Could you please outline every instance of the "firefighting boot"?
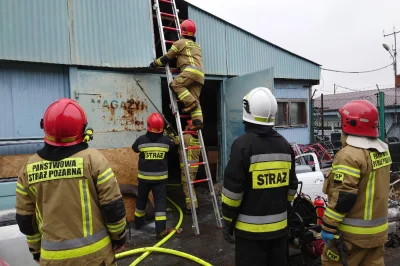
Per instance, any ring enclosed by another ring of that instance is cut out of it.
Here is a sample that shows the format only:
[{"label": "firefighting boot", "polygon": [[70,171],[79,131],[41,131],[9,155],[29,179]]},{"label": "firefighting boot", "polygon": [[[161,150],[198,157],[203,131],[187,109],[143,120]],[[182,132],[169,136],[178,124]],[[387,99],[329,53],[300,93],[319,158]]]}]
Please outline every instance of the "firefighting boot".
[{"label": "firefighting boot", "polygon": [[198,107],[198,103],[199,102],[195,101],[193,102],[184,108],[182,113],[184,114],[188,114],[197,109]]},{"label": "firefighting boot", "polygon": [[203,128],[203,122],[201,120],[197,119],[193,119],[192,122],[192,126],[188,128],[190,129],[188,130],[193,130],[195,131],[204,129]]},{"label": "firefighting boot", "polygon": [[167,236],[170,232],[170,230],[166,229],[165,230],[161,232],[157,232],[156,235],[156,239],[159,240],[160,240]]}]

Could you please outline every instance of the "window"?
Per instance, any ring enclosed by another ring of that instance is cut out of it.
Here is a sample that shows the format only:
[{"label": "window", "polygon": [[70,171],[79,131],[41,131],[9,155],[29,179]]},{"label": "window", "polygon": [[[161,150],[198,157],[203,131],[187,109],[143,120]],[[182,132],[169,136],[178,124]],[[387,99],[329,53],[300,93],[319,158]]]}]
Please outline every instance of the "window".
[{"label": "window", "polygon": [[278,109],[276,125],[277,127],[298,126],[307,126],[307,101],[297,100],[278,100]]},{"label": "window", "polygon": [[287,102],[278,102],[278,109],[276,125],[282,126],[286,126],[289,125],[289,114],[288,109],[289,103]]}]

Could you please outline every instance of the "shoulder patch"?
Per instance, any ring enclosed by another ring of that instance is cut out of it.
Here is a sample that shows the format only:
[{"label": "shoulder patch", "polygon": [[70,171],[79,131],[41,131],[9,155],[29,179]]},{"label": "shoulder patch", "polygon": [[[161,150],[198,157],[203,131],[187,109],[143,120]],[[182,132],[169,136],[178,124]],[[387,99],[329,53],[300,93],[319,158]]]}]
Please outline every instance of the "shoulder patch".
[{"label": "shoulder patch", "polygon": [[370,152],[370,156],[372,164],[374,170],[377,169],[387,166],[391,165],[392,162],[390,152],[388,151],[381,153],[374,151],[375,152]]}]

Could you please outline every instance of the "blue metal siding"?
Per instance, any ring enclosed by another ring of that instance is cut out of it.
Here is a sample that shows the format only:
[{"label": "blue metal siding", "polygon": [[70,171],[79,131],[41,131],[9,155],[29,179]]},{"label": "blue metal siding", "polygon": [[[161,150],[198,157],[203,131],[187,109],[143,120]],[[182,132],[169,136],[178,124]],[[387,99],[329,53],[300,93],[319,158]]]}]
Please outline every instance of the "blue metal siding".
[{"label": "blue metal siding", "polygon": [[275,87],[274,96],[278,99],[304,99],[309,100],[307,99],[311,96],[309,95],[310,89],[308,88],[303,88],[304,85],[308,85],[306,82],[302,83],[304,82],[293,80],[289,80],[283,81],[277,80],[279,81],[275,81]]},{"label": "blue metal siding", "polygon": [[148,0],[120,0],[116,1],[102,0],[88,0],[82,1],[70,0],[68,8],[70,17],[71,36],[72,52],[71,50],[72,64],[113,67],[146,67],[154,57],[152,20],[150,14],[150,5]]},{"label": "blue metal siding", "polygon": [[[0,112],[3,116],[0,120],[0,138],[27,137],[38,137],[43,136],[43,132],[39,126],[40,120],[49,104],[60,98],[69,96],[69,90],[68,73],[63,66],[55,66],[36,64],[23,64],[8,62],[0,62]],[[0,155],[5,155],[31,153],[35,152],[42,144],[29,144],[27,145],[22,145],[4,146],[0,147]]]},{"label": "blue metal siding", "polygon": [[[226,36],[226,26],[224,22],[215,17],[209,16],[204,16],[202,11],[201,12],[196,9],[189,7],[190,11],[189,12],[190,16],[189,17],[196,22],[197,28],[196,34],[197,40],[201,46],[203,53],[202,52],[204,67],[205,65],[205,73],[209,74],[220,75],[227,75],[228,71],[227,60],[226,61],[227,48],[225,34]],[[217,41],[219,43],[216,45]]]},{"label": "blue metal siding", "polygon": [[308,128],[304,127],[295,127],[293,128],[276,128],[277,131],[284,137],[285,137],[288,142],[294,142],[298,144],[309,144],[310,142],[310,132]]},{"label": "blue metal siding", "polygon": [[198,31],[197,35],[199,44],[203,47],[204,54],[210,53],[214,56],[205,55],[204,63],[207,74],[232,75],[241,75],[274,67],[274,78],[306,79],[311,80],[319,80],[320,74],[320,66],[288,52],[266,41],[260,39],[223,21],[218,18],[190,5],[189,6],[189,18],[195,19]]},{"label": "blue metal siding", "polygon": [[70,64],[70,55],[67,0],[3,0],[0,4],[0,59],[56,63],[65,64]]}]

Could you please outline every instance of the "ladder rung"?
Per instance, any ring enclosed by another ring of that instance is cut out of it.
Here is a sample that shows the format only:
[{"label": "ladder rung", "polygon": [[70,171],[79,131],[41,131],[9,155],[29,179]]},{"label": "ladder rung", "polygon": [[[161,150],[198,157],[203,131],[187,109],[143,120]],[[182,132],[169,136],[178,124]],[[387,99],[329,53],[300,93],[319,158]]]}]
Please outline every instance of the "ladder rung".
[{"label": "ladder rung", "polygon": [[164,29],[173,31],[177,31],[178,29],[173,27],[163,26]]},{"label": "ladder rung", "polygon": [[159,13],[163,16],[170,17],[175,17],[175,15],[169,13],[161,12]]},{"label": "ladder rung", "polygon": [[[191,115],[180,115],[180,118],[191,118]],[[184,133],[185,133],[185,132],[184,131]]]},{"label": "ladder rung", "polygon": [[174,42],[175,41],[165,40],[165,42],[169,44],[173,44]]},{"label": "ladder rung", "polygon": [[182,132],[184,133],[191,134],[195,134],[199,132],[195,131],[189,131],[186,130]]},{"label": "ladder rung", "polygon": [[206,163],[204,162],[198,162],[196,163],[192,163],[188,165],[190,166],[194,166],[203,165]]},{"label": "ladder rung", "polygon": [[199,149],[202,147],[200,146],[189,146],[184,149],[189,150]]},{"label": "ladder rung", "polygon": [[206,179],[202,179],[193,181],[191,182],[192,184],[206,182],[210,179],[207,178]]},{"label": "ladder rung", "polygon": [[172,4],[172,1],[168,0],[159,0],[159,2],[162,2]]}]

